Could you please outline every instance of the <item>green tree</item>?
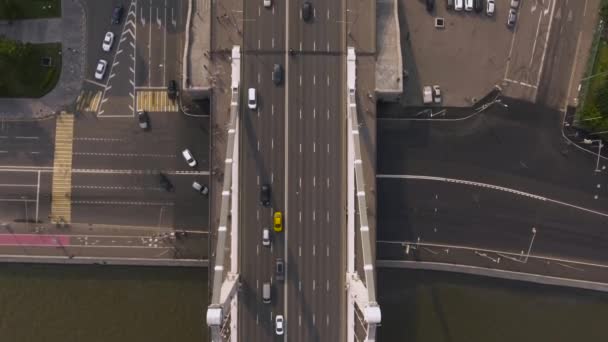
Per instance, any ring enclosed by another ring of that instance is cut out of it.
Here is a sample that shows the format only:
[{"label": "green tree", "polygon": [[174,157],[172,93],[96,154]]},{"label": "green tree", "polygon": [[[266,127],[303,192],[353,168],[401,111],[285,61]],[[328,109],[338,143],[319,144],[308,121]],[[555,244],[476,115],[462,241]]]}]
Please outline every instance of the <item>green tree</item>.
[{"label": "green tree", "polygon": [[12,23],[12,21],[18,18],[20,13],[19,12],[20,10],[15,1],[16,0],[0,0],[0,14],[10,22],[8,23]]},{"label": "green tree", "polygon": [[605,1],[600,10],[600,17],[604,22],[605,24],[608,20],[608,2],[607,4]]}]

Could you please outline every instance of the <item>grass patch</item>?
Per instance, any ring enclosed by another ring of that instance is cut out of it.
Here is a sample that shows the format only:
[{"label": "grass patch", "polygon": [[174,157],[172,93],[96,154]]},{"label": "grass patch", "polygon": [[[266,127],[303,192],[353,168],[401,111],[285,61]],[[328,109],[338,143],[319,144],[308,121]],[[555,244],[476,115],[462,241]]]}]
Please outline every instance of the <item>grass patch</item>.
[{"label": "grass patch", "polygon": [[44,18],[61,17],[61,0],[0,0],[0,20],[12,20],[31,19]]},{"label": "grass patch", "polygon": [[[599,132],[608,131],[608,113],[603,110],[606,106],[608,86],[608,42],[604,39],[599,40],[598,50],[590,74],[591,78],[586,82],[589,82],[583,107],[578,114],[578,126],[590,132]],[[599,137],[608,138],[608,134],[603,134]]]},{"label": "grass patch", "polygon": [[[9,49],[2,48],[0,44],[0,81],[0,97],[17,97],[38,98],[46,94],[54,88],[59,78],[61,70],[61,43],[51,43],[49,44],[25,44],[16,47],[21,51],[16,54]],[[52,61],[52,65],[48,67],[41,65],[42,57],[50,57]]]}]

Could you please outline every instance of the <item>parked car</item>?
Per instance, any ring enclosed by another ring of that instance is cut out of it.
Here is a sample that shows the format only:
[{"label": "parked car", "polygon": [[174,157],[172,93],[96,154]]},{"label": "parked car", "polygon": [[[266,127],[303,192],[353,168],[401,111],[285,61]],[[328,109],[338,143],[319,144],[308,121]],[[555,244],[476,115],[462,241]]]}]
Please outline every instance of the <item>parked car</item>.
[{"label": "parked car", "polygon": [[440,87],[437,85],[433,85],[432,90],[433,88],[433,95],[434,103],[437,104],[441,104],[442,100]]},{"label": "parked car", "polygon": [[517,18],[517,13],[515,9],[511,8],[510,7],[508,15],[507,26],[511,28],[515,26]]},{"label": "parked car", "polygon": [[103,51],[108,52],[111,50],[113,44],[114,38],[114,34],[111,32],[107,32],[104,37],[104,39],[102,45],[102,49]]},{"label": "parked car", "polygon": [[270,235],[269,230],[268,228],[264,228],[262,231],[262,242],[263,246],[265,246],[269,247],[270,245]]},{"label": "parked car", "polygon": [[121,5],[113,8],[112,14],[112,18],[111,20],[112,24],[120,24],[123,15],[124,9],[122,5]]},{"label": "parked car", "polygon": [[272,6],[272,0],[263,0],[263,3],[264,7],[269,8]]},{"label": "parked car", "polygon": [[426,0],[426,9],[428,12],[432,12],[434,8],[435,2],[434,0]]},{"label": "parked car", "polygon": [[197,163],[193,156],[189,150],[190,149],[184,149],[182,152],[182,154],[187,163],[190,167],[194,167],[198,164]]},{"label": "parked car", "polygon": [[510,7],[514,9],[517,9],[519,7],[520,1],[521,0],[511,0],[510,3]]},{"label": "parked car", "polygon": [[256,89],[254,88],[249,88],[248,91],[248,108],[254,110],[258,109],[257,108],[257,96]]},{"label": "parked car", "polygon": [[483,10],[483,1],[485,0],[474,0],[474,9],[477,13],[481,13]]},{"label": "parked car", "polygon": [[313,10],[312,5],[309,1],[305,1],[303,4],[302,9],[301,16],[302,14],[302,19],[305,21],[310,21],[312,18],[313,14]]},{"label": "parked car", "polygon": [[486,12],[487,16],[493,16],[495,12],[495,0],[487,0],[486,8]]},{"label": "parked car", "polygon": [[446,8],[449,9],[453,9],[454,7],[454,0],[447,0]]},{"label": "parked car", "polygon": [[107,61],[103,59],[100,59],[98,62],[95,72],[95,77],[97,80],[101,80],[104,78],[107,66]]},{"label": "parked car", "polygon": [[473,0],[465,0],[465,4],[464,7],[465,11],[472,11],[473,9]]},{"label": "parked car", "polygon": [[138,123],[140,128],[144,130],[150,129],[149,128],[149,119],[148,115],[146,111],[139,111],[138,114]]},{"label": "parked car", "polygon": [[457,11],[462,11],[464,6],[464,0],[454,0],[454,9]]}]

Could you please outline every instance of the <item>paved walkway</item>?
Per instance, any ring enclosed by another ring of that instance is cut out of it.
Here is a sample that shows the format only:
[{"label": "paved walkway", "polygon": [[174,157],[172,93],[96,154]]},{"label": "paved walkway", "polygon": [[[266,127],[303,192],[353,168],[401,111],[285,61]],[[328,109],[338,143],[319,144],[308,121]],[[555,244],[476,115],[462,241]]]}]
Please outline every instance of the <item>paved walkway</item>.
[{"label": "paved walkway", "polygon": [[62,18],[13,21],[13,25],[5,21],[0,21],[0,34],[10,38],[33,43],[43,43],[62,42],[62,68],[59,80],[55,88],[40,99],[12,98],[0,98],[0,120],[33,119],[54,115],[74,102],[77,97],[84,78],[84,52],[86,48],[85,33],[85,13],[80,0],[62,0]]}]

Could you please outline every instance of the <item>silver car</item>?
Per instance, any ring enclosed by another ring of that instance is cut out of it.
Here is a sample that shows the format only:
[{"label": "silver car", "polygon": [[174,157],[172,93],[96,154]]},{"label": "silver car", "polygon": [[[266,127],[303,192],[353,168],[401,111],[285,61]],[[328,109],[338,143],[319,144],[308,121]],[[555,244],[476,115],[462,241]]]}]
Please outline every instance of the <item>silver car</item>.
[{"label": "silver car", "polygon": [[102,47],[103,51],[108,52],[111,50],[113,44],[114,38],[114,34],[111,32],[107,32],[105,35],[102,45]]},{"label": "silver car", "polygon": [[95,72],[95,77],[97,80],[101,80],[104,78],[106,70],[107,65],[107,61],[103,59],[100,59],[98,62]]},{"label": "silver car", "polygon": [[511,28],[514,27],[517,19],[517,14],[515,9],[511,8],[510,7],[509,11],[507,23],[507,26]]}]

